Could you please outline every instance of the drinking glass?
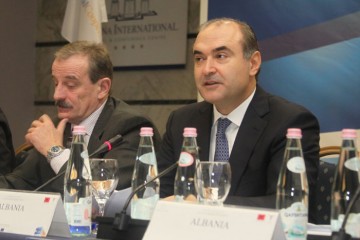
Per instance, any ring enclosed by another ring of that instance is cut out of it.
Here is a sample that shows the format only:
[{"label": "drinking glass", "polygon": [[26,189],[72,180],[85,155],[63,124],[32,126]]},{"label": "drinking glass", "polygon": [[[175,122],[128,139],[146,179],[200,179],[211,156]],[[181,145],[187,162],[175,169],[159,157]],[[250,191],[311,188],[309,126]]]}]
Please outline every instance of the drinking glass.
[{"label": "drinking glass", "polygon": [[104,216],[104,211],[105,205],[108,200],[116,187],[119,179],[118,170],[118,161],[115,159],[93,158],[90,161],[90,165],[92,177],[91,183],[92,189],[93,194],[97,202],[99,207],[99,211],[98,216]]},{"label": "drinking glass", "polygon": [[231,170],[229,162],[198,162],[195,176],[196,186],[198,194],[199,202],[210,205],[215,205],[222,206],[229,192],[231,184]]}]

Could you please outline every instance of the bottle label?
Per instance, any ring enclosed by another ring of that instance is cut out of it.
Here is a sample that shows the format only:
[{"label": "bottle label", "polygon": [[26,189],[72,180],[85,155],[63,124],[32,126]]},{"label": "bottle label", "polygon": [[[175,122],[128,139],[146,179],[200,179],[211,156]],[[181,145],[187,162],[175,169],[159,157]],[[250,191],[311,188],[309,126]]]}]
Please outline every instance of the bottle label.
[{"label": "bottle label", "polygon": [[[353,238],[360,238],[360,233],[359,228],[360,230],[360,213],[350,213],[348,219],[347,218],[346,228],[345,226],[346,233],[350,234]],[[331,222],[331,227],[332,231],[336,232],[339,231],[344,219],[344,214],[340,214],[338,217],[338,219],[332,219]]]},{"label": "bottle label", "polygon": [[91,172],[90,164],[89,159],[88,152],[89,151],[85,150],[80,154],[84,161],[84,165],[83,170],[82,177],[84,177],[84,179],[90,180],[92,179]]},{"label": "bottle label", "polygon": [[292,172],[297,173],[304,173],[305,171],[305,166],[304,159],[302,157],[296,156],[298,157],[294,157],[288,160],[287,164],[287,168]]},{"label": "bottle label", "polygon": [[179,159],[179,166],[182,167],[186,167],[192,165],[194,161],[194,158],[190,153],[186,152],[181,152]]},{"label": "bottle label", "polygon": [[155,207],[159,199],[159,196],[160,195],[156,194],[152,196],[147,198],[136,198],[138,199],[133,198],[131,204],[131,218],[135,219],[150,220]]},{"label": "bottle label", "polygon": [[344,163],[344,164],[347,169],[358,172],[360,169],[360,159],[356,157],[349,159]]},{"label": "bottle label", "polygon": [[74,226],[91,226],[91,219],[92,203],[92,199],[91,197],[87,197],[85,198],[80,198],[78,203],[67,203],[63,206],[65,206],[65,210],[68,222],[69,225]]},{"label": "bottle label", "polygon": [[308,212],[307,208],[303,203],[299,202],[294,202],[289,208],[283,209],[280,210],[280,214],[284,231],[287,239],[306,240],[307,232],[307,228]]},{"label": "bottle label", "polygon": [[88,159],[89,158],[88,153],[88,151],[87,150],[83,150],[85,151],[81,152],[80,156],[84,159]]},{"label": "bottle label", "polygon": [[156,160],[155,156],[153,152],[149,152],[149,153],[144,154],[139,157],[139,160],[143,163],[149,165],[154,165],[156,164]]}]

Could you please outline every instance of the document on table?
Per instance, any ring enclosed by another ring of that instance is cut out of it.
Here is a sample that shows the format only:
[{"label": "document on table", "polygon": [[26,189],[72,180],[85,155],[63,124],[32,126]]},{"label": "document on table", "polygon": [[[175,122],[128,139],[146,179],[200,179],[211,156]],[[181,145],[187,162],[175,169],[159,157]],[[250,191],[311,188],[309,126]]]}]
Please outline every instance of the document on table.
[{"label": "document on table", "polygon": [[307,231],[308,235],[314,235],[327,236],[331,236],[331,226],[329,225],[319,225],[308,223],[307,228],[308,226],[308,230]]}]

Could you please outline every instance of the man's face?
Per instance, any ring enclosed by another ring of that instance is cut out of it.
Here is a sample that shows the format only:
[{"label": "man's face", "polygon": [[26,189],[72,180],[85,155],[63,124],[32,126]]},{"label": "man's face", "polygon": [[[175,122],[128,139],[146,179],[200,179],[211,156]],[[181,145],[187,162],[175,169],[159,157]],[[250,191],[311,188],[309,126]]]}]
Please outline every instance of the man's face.
[{"label": "man's face", "polygon": [[[220,25],[210,25],[199,33],[193,47],[194,59],[194,72],[196,85],[202,97],[207,101],[214,104],[219,112],[223,114],[228,114],[245,100],[251,94],[255,87],[256,83],[254,67],[253,56],[247,61],[243,55],[242,43],[243,37],[239,27],[233,23],[228,22]],[[257,52],[259,63],[259,68],[261,60],[260,53]]]},{"label": "man's face", "polygon": [[81,55],[74,55],[65,60],[57,59],[53,62],[52,69],[52,74],[55,86],[54,97],[56,104],[59,118],[68,118],[70,123],[78,124],[96,110],[101,104],[101,99],[99,94],[101,90],[100,85],[100,81],[94,84],[90,80],[88,72],[88,57]]}]

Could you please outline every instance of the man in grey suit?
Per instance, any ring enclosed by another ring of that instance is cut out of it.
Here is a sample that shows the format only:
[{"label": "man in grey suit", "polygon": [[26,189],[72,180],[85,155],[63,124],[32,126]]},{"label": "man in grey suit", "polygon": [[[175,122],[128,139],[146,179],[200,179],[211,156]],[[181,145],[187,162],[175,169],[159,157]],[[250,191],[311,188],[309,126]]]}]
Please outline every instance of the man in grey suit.
[{"label": "man in grey suit", "polygon": [[[197,88],[205,101],[189,105],[172,112],[168,120],[162,146],[158,155],[159,170],[163,170],[178,160],[180,153],[182,141],[182,132],[185,127],[193,127],[197,129],[198,136],[197,141],[199,148],[199,157],[201,161],[213,161],[215,156],[217,123],[220,119],[226,118],[231,121],[225,132],[230,154],[228,160],[231,166],[232,174],[231,187],[227,203],[249,205],[261,207],[275,207],[275,198],[277,181],[283,158],[286,140],[286,133],[288,128],[301,128],[303,134],[302,143],[310,191],[310,201],[314,201],[314,192],[317,174],[319,155],[319,125],[315,116],[303,107],[276,96],[267,93],[257,84],[257,76],[260,70],[261,56],[257,43],[256,37],[250,26],[245,23],[233,19],[224,18],[211,20],[202,25],[193,47],[195,80]],[[173,195],[175,171],[161,179],[161,197]]]},{"label": "man in grey suit", "polygon": [[[58,112],[58,119],[54,123],[46,113],[37,120],[33,121],[25,137],[34,147],[28,154],[23,163],[8,174],[0,175],[0,188],[7,188],[29,190],[34,190],[65,170],[70,151],[67,145],[68,140],[71,135],[71,128],[75,125],[83,125],[86,129],[85,141],[87,141],[89,155],[102,144],[118,134],[122,135],[122,141],[114,146],[111,150],[101,155],[101,157],[118,159],[119,164],[120,178],[117,189],[130,187],[135,158],[140,138],[139,133],[141,127],[153,127],[155,131],[154,137],[155,147],[159,144],[160,139],[158,131],[150,120],[125,103],[110,96],[113,68],[110,58],[106,49],[102,44],[98,44],[81,41],[68,44],[56,52],[52,68],[52,75],[55,87],[54,98]],[[63,192],[63,177],[59,177],[42,188],[43,191]]]}]

